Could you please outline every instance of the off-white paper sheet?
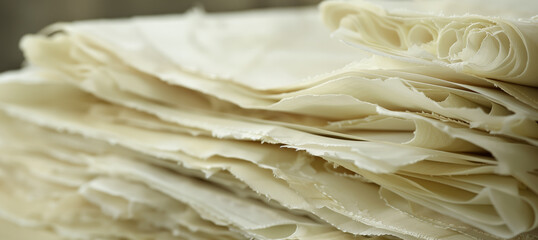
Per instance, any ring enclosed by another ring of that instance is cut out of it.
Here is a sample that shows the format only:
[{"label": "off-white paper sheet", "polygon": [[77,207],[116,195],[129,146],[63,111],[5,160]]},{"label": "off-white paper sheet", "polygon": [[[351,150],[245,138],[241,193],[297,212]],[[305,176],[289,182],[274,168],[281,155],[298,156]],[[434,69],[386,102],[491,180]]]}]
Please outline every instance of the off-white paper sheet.
[{"label": "off-white paper sheet", "polygon": [[439,239],[499,239],[532,237],[538,225],[538,99],[536,63],[536,24],[529,9],[516,8],[496,17],[494,8],[478,9],[474,0],[455,10],[441,1],[421,4],[406,2],[325,1],[318,12],[315,8],[262,10],[239,13],[206,14],[197,9],[183,15],[55,24],[37,34],[24,37],[20,43],[29,67],[0,75],[0,194],[0,217],[22,226],[45,229],[65,238],[190,239],[360,239],[364,238]]}]

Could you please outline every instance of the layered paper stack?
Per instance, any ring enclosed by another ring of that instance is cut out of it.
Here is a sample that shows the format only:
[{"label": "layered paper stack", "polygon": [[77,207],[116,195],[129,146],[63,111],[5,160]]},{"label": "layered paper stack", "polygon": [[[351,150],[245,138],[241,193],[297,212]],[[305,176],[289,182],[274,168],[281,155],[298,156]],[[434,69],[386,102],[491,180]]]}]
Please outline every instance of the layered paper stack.
[{"label": "layered paper stack", "polygon": [[395,239],[530,239],[537,236],[538,211],[538,21],[531,15],[538,12],[534,1],[508,5],[496,13],[495,2],[468,1],[456,7],[435,2],[367,2],[331,1],[322,3],[318,9],[281,9],[207,15],[197,9],[183,15],[79,22],[53,25],[20,41],[28,64],[24,69],[0,75],[0,227],[3,238],[52,239]]}]

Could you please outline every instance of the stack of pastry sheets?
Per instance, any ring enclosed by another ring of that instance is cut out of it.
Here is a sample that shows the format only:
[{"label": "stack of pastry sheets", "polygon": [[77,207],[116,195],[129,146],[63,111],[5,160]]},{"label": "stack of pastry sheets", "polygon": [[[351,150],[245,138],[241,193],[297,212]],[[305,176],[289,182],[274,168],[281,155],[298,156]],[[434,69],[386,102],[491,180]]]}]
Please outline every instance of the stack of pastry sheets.
[{"label": "stack of pastry sheets", "polygon": [[479,1],[470,1],[462,8],[443,7],[440,2],[394,2],[328,1],[314,8],[263,10],[234,13],[208,14],[195,10],[181,15],[55,24],[34,35],[25,36],[20,43],[27,61],[26,68],[0,75],[0,228],[4,238],[129,239],[496,239],[537,237],[538,217],[538,21],[527,14],[529,8],[515,9],[503,16],[472,7]]}]

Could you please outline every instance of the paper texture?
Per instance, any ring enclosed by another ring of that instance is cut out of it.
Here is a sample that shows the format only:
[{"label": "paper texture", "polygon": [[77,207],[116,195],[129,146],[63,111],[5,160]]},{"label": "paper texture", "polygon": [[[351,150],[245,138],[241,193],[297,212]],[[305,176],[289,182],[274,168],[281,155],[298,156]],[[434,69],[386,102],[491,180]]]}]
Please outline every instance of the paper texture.
[{"label": "paper texture", "polygon": [[[533,67],[538,59],[536,48],[538,41],[536,22],[532,16],[523,16],[517,19],[493,17],[480,15],[481,11],[476,8],[473,14],[458,15],[432,14],[426,14],[417,10],[418,3],[398,2],[392,6],[392,2],[385,2],[386,9],[365,1],[328,1],[321,5],[321,9],[324,21],[331,29],[339,29],[336,35],[355,45],[390,56],[410,61],[432,63],[450,67],[458,71],[480,76],[518,84],[536,87],[538,83],[535,78],[538,73]],[[534,1],[525,2],[526,7],[536,14],[538,6]],[[495,5],[496,1],[490,4],[498,9],[504,6],[500,4]],[[484,11],[488,14],[487,7]],[[464,7],[469,3],[463,3]]]},{"label": "paper texture", "polygon": [[[184,15],[80,22],[51,25],[38,34],[25,36],[20,42],[29,67],[0,75],[0,192],[0,218],[31,229],[47,228],[62,238],[189,239],[489,239],[532,238],[538,225],[538,110],[534,47],[535,21],[524,10],[516,8],[502,16],[473,7],[474,0],[465,5],[468,15],[443,4],[402,2],[325,1],[319,11],[313,8],[262,10],[238,13],[206,14],[196,9]],[[360,51],[365,48],[377,56]],[[447,40],[454,33],[456,41]],[[319,13],[330,31],[324,27]]]}]

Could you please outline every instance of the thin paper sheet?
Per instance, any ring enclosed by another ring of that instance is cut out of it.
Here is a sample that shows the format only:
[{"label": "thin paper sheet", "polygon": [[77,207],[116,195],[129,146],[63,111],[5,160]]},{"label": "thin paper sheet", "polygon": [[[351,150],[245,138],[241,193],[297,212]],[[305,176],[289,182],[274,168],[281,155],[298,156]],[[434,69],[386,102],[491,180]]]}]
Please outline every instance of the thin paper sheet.
[{"label": "thin paper sheet", "polygon": [[[462,14],[446,5],[380,2],[378,6],[362,1],[331,1],[321,4],[321,13],[330,30],[324,29],[315,9],[264,10],[241,13],[206,14],[198,10],[178,16],[149,17],[110,21],[105,20],[53,25],[36,35],[27,36],[20,42],[30,67],[0,75],[0,167],[1,186],[0,217],[23,226],[48,228],[65,238],[240,239],[353,239],[394,237],[404,239],[492,239],[536,236],[529,232],[538,227],[538,161],[538,112],[535,64],[535,24],[528,11],[515,8],[500,19],[491,9],[477,10],[471,1],[465,5],[471,15],[438,16],[438,12]],[[330,38],[329,32],[349,44],[380,55],[374,57]],[[451,34],[463,34],[454,42],[446,43]],[[415,12],[429,8],[429,15]],[[463,47],[460,39],[469,39]]]}]

